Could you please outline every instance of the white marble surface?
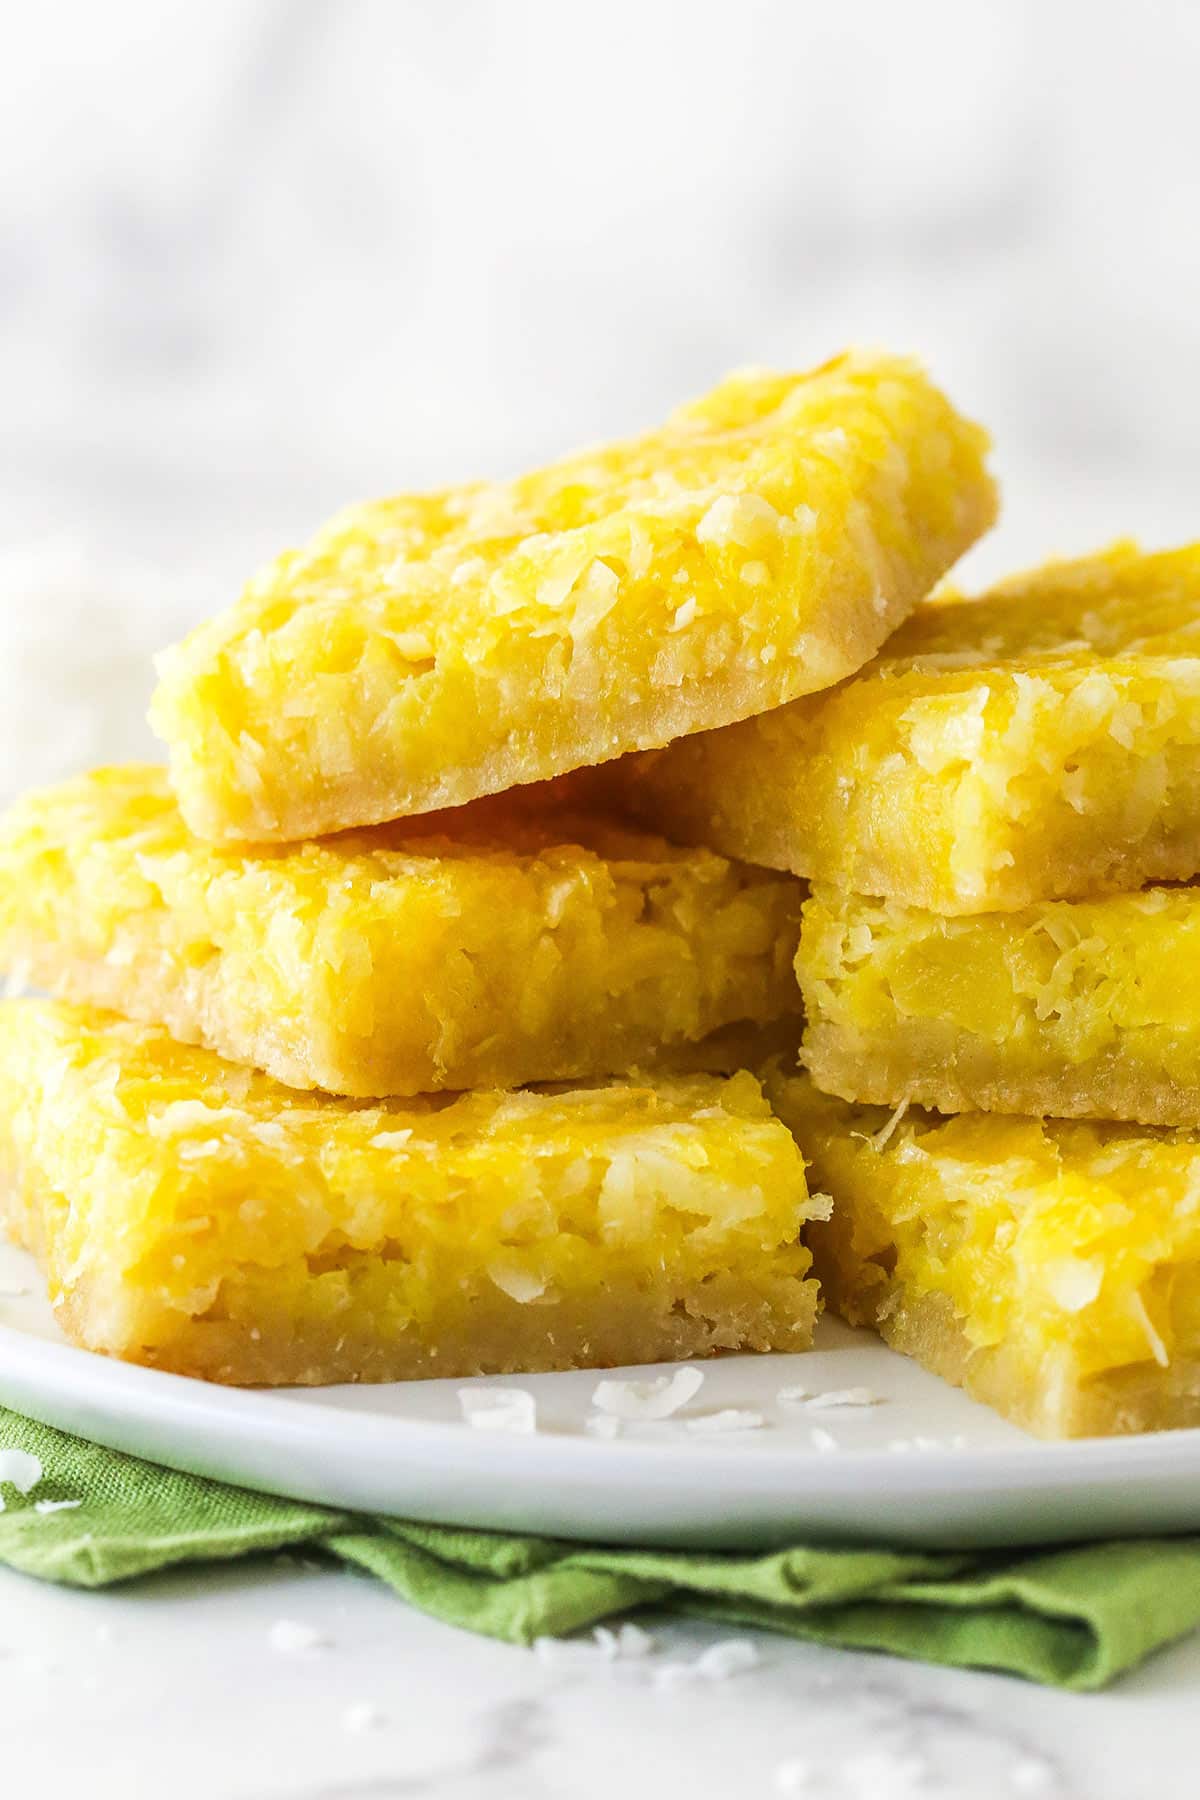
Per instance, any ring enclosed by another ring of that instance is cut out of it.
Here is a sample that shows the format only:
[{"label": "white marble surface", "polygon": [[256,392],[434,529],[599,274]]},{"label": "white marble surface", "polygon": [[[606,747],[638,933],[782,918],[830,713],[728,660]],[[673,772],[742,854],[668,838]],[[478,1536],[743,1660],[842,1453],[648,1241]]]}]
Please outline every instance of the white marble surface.
[{"label": "white marble surface", "polygon": [[[843,4],[518,0],[342,0],[107,0],[106,4],[13,9],[0,72],[0,544],[0,585],[0,791],[142,747],[149,651],[231,591],[248,568],[353,494],[510,468],[584,438],[636,426],[738,361],[806,362],[855,337],[915,348],[995,432],[1008,501],[1004,525],[971,561],[979,575],[1132,531],[1158,543],[1196,535],[1200,474],[1200,234],[1196,227],[1200,10],[1184,0],[1134,8],[1045,0],[966,8],[949,0],[848,0]],[[69,1595],[0,1574],[0,1784],[6,1794],[303,1800],[304,1796],[648,1797],[770,1794],[779,1762],[811,1756],[818,1796],[1049,1794],[1079,1800],[1136,1800],[1190,1784],[1200,1639],[1161,1656],[1107,1697],[1069,1698],[990,1676],[950,1674],[763,1640],[764,1668],[723,1688],[661,1695],[627,1674],[550,1674],[525,1653],[471,1640],[419,1618],[360,1578],[273,1568],[175,1577],[109,1596]],[[266,1643],[273,1618],[312,1618],[335,1642],[309,1659],[282,1659]],[[376,1702],[389,1723],[352,1737],[340,1719],[355,1700]]]},{"label": "white marble surface", "polygon": [[[251,1568],[175,1574],[102,1596],[55,1590],[0,1572],[0,1732],[4,1794],[88,1795],[95,1800],[335,1800],[643,1800],[743,1800],[792,1792],[823,1800],[1001,1800],[1029,1794],[1047,1800],[1152,1800],[1186,1792],[1192,1778],[1200,1638],[1168,1651],[1106,1696],[1061,1695],[998,1676],[937,1670],[872,1656],[830,1652],[758,1632],[759,1666],[726,1682],[661,1690],[647,1664],[546,1668],[531,1652],[467,1636],[407,1610],[368,1578],[263,1560]],[[655,1662],[691,1658],[722,1635],[709,1625],[648,1622],[659,1644]],[[284,1618],[311,1625],[329,1641],[319,1649],[287,1655],[270,1647],[271,1626]],[[353,1732],[346,1716],[362,1705],[374,1708],[379,1723]],[[782,1767],[806,1763],[809,1785],[783,1786]]]}]

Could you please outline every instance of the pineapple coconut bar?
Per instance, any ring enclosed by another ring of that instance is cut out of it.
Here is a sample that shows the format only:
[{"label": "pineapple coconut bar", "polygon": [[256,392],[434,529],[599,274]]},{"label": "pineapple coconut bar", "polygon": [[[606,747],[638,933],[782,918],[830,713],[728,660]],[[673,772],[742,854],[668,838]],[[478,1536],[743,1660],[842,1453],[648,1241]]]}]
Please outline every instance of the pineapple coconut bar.
[{"label": "pineapple coconut bar", "polygon": [[874,898],[818,888],[806,904],[797,971],[807,1010],[805,1066],[825,1091],[860,1101],[895,1105],[902,1099],[946,1113],[980,1110],[1183,1126],[1200,1123],[1200,1020],[1195,977],[1200,971],[1200,886],[1161,886],[1073,901],[1046,901],[1011,912],[948,917]]},{"label": "pineapple coconut bar", "polygon": [[0,1007],[0,1112],[10,1229],[42,1259],[63,1326],[84,1346],[231,1383],[317,1382],[536,1369],[806,1346],[818,1305],[802,1228],[828,1204],[807,1190],[802,1153],[749,1072],[719,1074],[761,1055],[772,1031],[795,1035],[798,883],[606,818],[571,773],[631,750],[751,715],[854,674],[995,515],[984,439],[908,361],[852,354],[803,376],[739,375],[640,440],[584,453],[516,482],[399,498],[353,511],[252,585],[239,605],[166,657],[153,717],[170,750],[170,770],[102,771],[21,804],[0,842],[0,953],[56,995]]},{"label": "pineapple coconut bar", "polygon": [[62,1325],[79,1343],[147,1364],[228,1383],[318,1383],[528,1370],[706,1355],[721,1349],[803,1349],[811,1340],[817,1292],[798,1230],[811,1213],[800,1153],[750,1075],[611,1082],[562,1090],[466,1093],[367,1104],[302,1093],[144,1026],[63,1002],[0,1002],[0,1107],[14,1176],[5,1202],[10,1230],[44,1262]]},{"label": "pineapple coconut bar", "polygon": [[859,677],[729,729],[686,738],[666,750],[619,764],[609,780],[627,806],[679,842],[697,843],[849,892],[879,896],[946,915],[1016,909],[1046,899],[1136,889],[1149,880],[1189,879],[1200,870],[1200,545],[1146,556],[1124,543],[1100,555],[1034,570],[974,600],[947,593],[920,607]]},{"label": "pineapple coconut bar", "polygon": [[781,1071],[767,1084],[770,1098],[810,1158],[810,1178],[834,1197],[831,1217],[806,1233],[826,1303],[852,1324],[876,1327],[887,1342],[1032,1432],[1049,1437],[1114,1434],[1200,1424],[1200,1131],[972,1113],[952,1117],[860,1105],[823,1095],[807,1075],[789,1077]]},{"label": "pineapple coconut bar", "polygon": [[0,825],[0,958],[61,998],[111,1009],[265,1071],[289,1086],[355,1097],[384,1097],[602,1076],[653,1065],[715,1069],[746,1055],[758,1031],[777,1023],[797,1041],[800,1004],[793,973],[803,887],[794,878],[731,863],[714,853],[683,848],[542,793],[537,808],[501,795],[462,809],[297,845],[247,848],[206,843],[187,832],[162,769],[136,766],[102,770],[25,798]]},{"label": "pineapple coconut bar", "polygon": [[441,809],[759,713],[854,674],[995,516],[994,490],[984,467],[985,434],[959,417],[915,365],[899,358],[848,354],[804,375],[738,374],[643,437],[583,452],[502,486],[479,484],[354,508],[251,584],[239,603],[164,657],[152,720],[170,750],[172,777],[188,827],[212,840],[286,841]]},{"label": "pineapple coconut bar", "polygon": [[[800,1076],[778,1067],[769,1091],[835,1202],[831,1219],[808,1234],[828,1303],[1030,1429],[1053,1436],[1200,1425],[1200,886],[1141,885],[1153,876],[1197,877],[1200,864],[1200,548],[1143,556],[1127,548],[1019,578],[980,601],[937,601],[922,607],[876,666],[809,709],[803,729],[833,762],[814,779],[814,815],[792,811],[789,854],[770,859],[821,877],[804,907],[797,970],[807,1013]],[[834,803],[838,757],[845,791]]]}]

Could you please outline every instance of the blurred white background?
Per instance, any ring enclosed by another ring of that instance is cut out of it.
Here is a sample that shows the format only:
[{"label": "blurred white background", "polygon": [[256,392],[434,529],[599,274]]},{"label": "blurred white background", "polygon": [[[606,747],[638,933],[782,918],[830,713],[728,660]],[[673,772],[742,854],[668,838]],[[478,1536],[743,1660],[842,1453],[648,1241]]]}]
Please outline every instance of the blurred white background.
[{"label": "blurred white background", "polygon": [[[589,438],[632,430],[742,361],[805,365],[857,338],[915,350],[994,433],[1007,504],[1004,525],[971,560],[974,576],[1132,531],[1155,543],[1200,534],[1200,5],[1184,0],[840,0],[605,0],[53,0],[8,9],[0,92],[0,596],[7,655],[0,693],[0,782],[140,746],[146,650],[229,597],[252,566],[352,496],[474,474],[500,474]],[[108,683],[103,720],[84,729],[78,712],[30,733],[63,653],[71,666],[58,688],[77,707]]]}]

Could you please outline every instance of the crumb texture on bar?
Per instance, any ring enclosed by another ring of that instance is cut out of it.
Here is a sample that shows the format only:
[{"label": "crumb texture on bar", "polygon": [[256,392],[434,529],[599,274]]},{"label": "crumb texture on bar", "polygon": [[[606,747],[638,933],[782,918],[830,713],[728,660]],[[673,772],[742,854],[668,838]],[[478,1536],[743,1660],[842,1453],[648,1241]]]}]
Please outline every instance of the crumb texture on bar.
[{"label": "crumb texture on bar", "polygon": [[953,918],[819,887],[805,904],[796,969],[805,1004],[804,1062],[819,1086],[846,1099],[892,1105],[906,1099],[942,1112],[980,1110],[1200,1127],[1200,886],[1184,885],[1076,901],[1041,902],[1016,912]]},{"label": "crumb texture on bar", "polygon": [[1200,1425],[1200,1133],[1127,1125],[969,1114],[948,1118],[918,1111],[856,1106],[820,1093],[808,1078],[768,1075],[767,1092],[809,1161],[811,1185],[832,1195],[832,1216],[805,1233],[827,1304],[853,1324],[874,1326],[891,1343],[1033,1432],[1049,1437],[1111,1434]]},{"label": "crumb texture on bar", "polygon": [[416,1099],[381,1106],[300,1094],[152,1029],[59,1002],[0,1002],[0,1143],[9,1182],[2,1199],[12,1234],[42,1259],[61,1324],[79,1344],[129,1360],[235,1384],[321,1383],[639,1363],[732,1350],[800,1350],[810,1343],[818,1293],[797,1234],[810,1210],[801,1155],[749,1074]]},{"label": "crumb texture on bar", "polygon": [[484,483],[357,506],[339,516],[304,549],[284,555],[249,586],[239,603],[164,656],[151,720],[169,748],[173,779],[191,829],[211,839],[289,840],[451,806],[747,716],[837,681],[862,665],[995,515],[995,491],[984,464],[986,434],[960,417],[911,361],[854,352],[804,374],[738,373],[640,438],[586,450],[503,485]]},{"label": "crumb texture on bar", "polygon": [[949,914],[1016,909],[1040,900],[1135,888],[1150,880],[1187,879],[1200,872],[1200,545],[1148,555],[1120,543],[1102,554],[1034,569],[973,600],[946,593],[921,605],[868,668],[833,691],[616,766],[609,779],[625,805],[669,835],[839,887]]},{"label": "crumb texture on bar", "polygon": [[792,969],[803,889],[794,878],[730,863],[558,802],[552,794],[498,796],[457,812],[288,847],[218,848],[188,834],[162,769],[134,766],[103,770],[27,797],[0,823],[0,961],[65,999],[107,1007],[263,1069],[291,1085],[362,1097],[601,1076],[648,1065],[718,1066],[730,1038],[792,1015],[799,1040],[798,998]]}]

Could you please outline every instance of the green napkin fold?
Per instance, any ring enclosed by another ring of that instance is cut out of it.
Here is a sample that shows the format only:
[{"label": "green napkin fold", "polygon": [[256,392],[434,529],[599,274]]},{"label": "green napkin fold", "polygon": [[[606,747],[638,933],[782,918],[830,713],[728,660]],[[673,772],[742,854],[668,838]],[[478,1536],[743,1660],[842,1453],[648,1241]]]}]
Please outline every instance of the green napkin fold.
[{"label": "green napkin fold", "polygon": [[[768,1554],[681,1552],[601,1547],[343,1513],[258,1494],[169,1470],[108,1450],[0,1409],[0,1447],[29,1451],[43,1463],[43,1480],[25,1497],[11,1483],[0,1488],[0,1563],[34,1577],[94,1589],[168,1567],[302,1547],[368,1571],[408,1602],[445,1622],[524,1645],[540,1635],[561,1635],[646,1604],[765,1628],[825,1644],[884,1651],[935,1664],[1006,1671],[1066,1689],[1097,1689],[1200,1622],[1200,1538],[1131,1541],[1026,1552],[934,1553],[891,1548],[791,1548]],[[63,1510],[36,1510],[46,1501],[81,1501]]]}]

